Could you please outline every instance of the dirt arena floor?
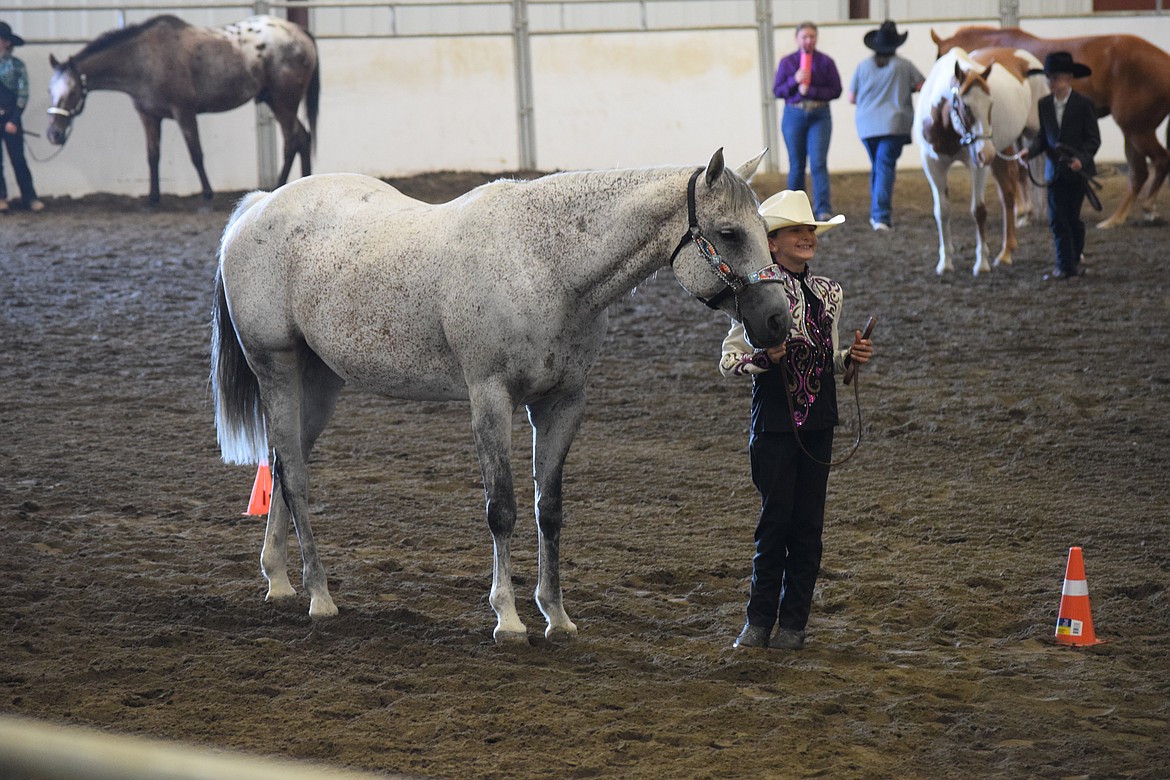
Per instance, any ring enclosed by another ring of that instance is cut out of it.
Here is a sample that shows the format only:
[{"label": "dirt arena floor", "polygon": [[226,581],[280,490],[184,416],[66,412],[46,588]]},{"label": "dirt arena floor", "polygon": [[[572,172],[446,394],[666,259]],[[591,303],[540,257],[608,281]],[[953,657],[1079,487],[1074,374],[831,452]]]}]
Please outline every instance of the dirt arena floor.
[{"label": "dirt arena floor", "polygon": [[[1170,285],[1165,221],[1089,233],[1086,277],[1057,285],[1041,281],[1053,254],[1046,226],[1023,229],[1015,267],[974,279],[964,173],[952,172],[960,269],[940,281],[929,192],[918,170],[899,173],[894,233],[868,229],[866,176],[835,176],[835,201],[849,221],[823,239],[816,267],[844,283],[849,327],[877,314],[878,358],[860,377],[864,440],[857,456],[832,474],[823,566],[804,651],[733,650],[743,618],[757,502],[746,458],[749,383],[722,378],[715,369],[727,320],[692,301],[665,271],[612,308],[611,336],[591,381],[590,409],[568,462],[563,563],[566,605],[581,633],[570,645],[548,644],[530,595],[535,583],[535,523],[523,521],[513,548],[528,646],[496,647],[488,603],[492,554],[466,405],[400,402],[348,393],[313,456],[315,526],[340,617],[314,626],[304,600],[268,605],[258,563],[264,520],[243,515],[255,471],[220,462],[206,382],[214,250],[235,196],[168,198],[154,211],[127,197],[50,200],[46,212],[1,218],[0,525],[6,551],[0,587],[0,713],[368,770],[434,778],[1165,778],[1170,764],[1170,350]],[[1069,547],[1082,545],[1099,646],[1077,650],[1052,644]],[[440,174],[394,182],[422,199],[445,200],[490,177]],[[526,487],[528,431],[516,415],[518,484]],[[853,408],[844,405],[839,453],[855,435]],[[1105,208],[1118,203],[1124,179],[1105,177]],[[524,490],[520,510],[531,518],[531,494]]]}]

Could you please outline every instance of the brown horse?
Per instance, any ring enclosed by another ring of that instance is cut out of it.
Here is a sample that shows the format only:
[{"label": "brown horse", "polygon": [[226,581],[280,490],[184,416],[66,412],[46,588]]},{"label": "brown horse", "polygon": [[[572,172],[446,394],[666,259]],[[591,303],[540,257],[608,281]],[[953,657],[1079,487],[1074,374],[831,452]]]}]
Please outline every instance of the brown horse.
[{"label": "brown horse", "polygon": [[1154,177],[1141,206],[1148,219],[1154,216],[1154,198],[1170,171],[1170,152],[1156,139],[1155,130],[1170,112],[1170,55],[1141,38],[1131,35],[1114,35],[1053,39],[1038,38],[1019,29],[970,26],[961,28],[951,38],[941,39],[931,31],[939,56],[954,47],[970,49],[995,46],[1025,49],[1041,59],[1053,51],[1069,51],[1075,60],[1089,66],[1093,72],[1089,77],[1074,81],[1074,89],[1094,100],[1101,116],[1112,114],[1125,139],[1125,152],[1129,170],[1129,190],[1114,213],[1097,225],[1102,229],[1124,224],[1149,176],[1148,160],[1154,167]]},{"label": "brown horse", "polygon": [[[214,195],[205,172],[196,114],[230,110],[252,100],[269,104],[284,137],[284,162],[278,183],[286,183],[295,157],[300,153],[302,175],[309,175],[319,96],[319,70],[315,40],[303,29],[292,22],[271,16],[256,16],[223,27],[197,28],[171,15],[162,15],[133,26],[104,33],[62,64],[53,56],[49,57],[55,72],[51,78],[48,138],[52,144],[65,144],[73,118],[82,112],[88,92],[104,88],[129,94],[145,128],[150,176],[150,203],[159,201],[159,150],[162,119],[169,118],[178,122],[200,180],[204,199]],[[296,117],[302,100],[306,102],[309,130]]]}]

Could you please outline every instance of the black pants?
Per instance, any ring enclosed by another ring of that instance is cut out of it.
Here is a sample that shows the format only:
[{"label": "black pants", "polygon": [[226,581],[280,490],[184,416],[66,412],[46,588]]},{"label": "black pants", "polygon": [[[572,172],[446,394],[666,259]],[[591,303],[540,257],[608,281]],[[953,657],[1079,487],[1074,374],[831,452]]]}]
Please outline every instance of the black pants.
[{"label": "black pants", "polygon": [[[3,139],[3,148],[7,149],[25,208],[29,207],[37,198],[31,174],[25,158],[23,134],[19,131],[15,134],[10,134],[4,131],[3,126],[4,122],[0,120],[0,135]],[[7,199],[7,189],[4,178],[3,165],[3,152],[0,150],[0,198]]]},{"label": "black pants", "polygon": [[1055,269],[1064,274],[1072,276],[1077,274],[1081,255],[1084,251],[1085,237],[1085,225],[1081,218],[1081,214],[1085,197],[1084,184],[1079,178],[1071,180],[1058,176],[1048,186],[1048,198],[1050,225],[1053,235],[1056,258]]},{"label": "black pants", "polygon": [[[770,629],[777,621],[782,629],[803,630],[807,623],[822,553],[822,534],[829,467],[815,462],[804,453],[791,433],[763,433],[753,435],[750,442],[750,455],[753,481],[762,496],[761,511],[755,534],[755,551],[747,617],[748,623]],[[800,439],[806,449],[820,461],[831,461],[833,428],[803,432]]]}]

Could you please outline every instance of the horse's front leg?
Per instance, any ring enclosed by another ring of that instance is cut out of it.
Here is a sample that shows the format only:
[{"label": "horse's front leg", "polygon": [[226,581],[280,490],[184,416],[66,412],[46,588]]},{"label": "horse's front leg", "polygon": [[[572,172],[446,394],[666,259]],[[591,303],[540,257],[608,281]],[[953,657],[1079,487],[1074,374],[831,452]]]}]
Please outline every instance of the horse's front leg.
[{"label": "horse's front leg", "polygon": [[1002,250],[995,260],[994,266],[1010,266],[1013,261],[1013,254],[1018,245],[1016,234],[1016,221],[1015,216],[1018,193],[1015,163],[997,156],[992,165],[992,171],[996,181],[1002,206],[1004,238]]},{"label": "horse's front leg", "polygon": [[160,153],[161,119],[157,117],[138,111],[145,131],[150,182],[148,200],[152,204],[158,203],[160,199],[159,169]]},{"label": "horse's front leg", "polygon": [[204,168],[203,155],[199,135],[196,115],[192,113],[179,114],[177,119],[186,143],[191,161],[196,170],[201,183],[202,191],[202,197],[207,200],[212,199],[214,194]]},{"label": "horse's front leg", "polygon": [[975,276],[991,270],[986,255],[985,230],[987,210],[985,203],[986,178],[987,170],[986,166],[974,165],[972,169],[971,182],[971,213],[976,226],[976,256],[973,272]]},{"label": "horse's front leg", "polygon": [[485,490],[487,520],[493,539],[493,582],[488,600],[498,619],[492,635],[498,644],[527,641],[527,628],[517,615],[512,577],[510,546],[516,519],[516,504],[511,466],[511,425],[513,406],[510,395],[503,386],[474,387],[470,392],[473,434]]},{"label": "horse's front leg", "polygon": [[530,421],[534,430],[533,453],[536,516],[539,533],[539,574],[535,596],[537,604],[547,621],[546,638],[566,640],[576,636],[577,628],[564,611],[560,578],[560,538],[563,522],[563,467],[570,446],[579,428],[585,405],[584,391],[578,390],[568,395],[542,399],[528,406]]},{"label": "horse's front leg", "polygon": [[953,269],[953,249],[950,231],[950,212],[949,195],[947,187],[947,171],[949,163],[929,156],[923,153],[923,165],[932,193],[934,204],[934,214],[939,236],[939,259],[935,272],[940,275]]}]

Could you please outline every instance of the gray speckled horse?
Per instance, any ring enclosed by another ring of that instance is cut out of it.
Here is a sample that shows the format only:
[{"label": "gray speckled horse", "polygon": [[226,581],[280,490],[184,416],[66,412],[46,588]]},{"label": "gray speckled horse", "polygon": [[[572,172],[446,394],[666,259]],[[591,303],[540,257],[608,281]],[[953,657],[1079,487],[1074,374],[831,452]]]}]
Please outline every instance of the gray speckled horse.
[{"label": "gray speckled horse", "polygon": [[498,621],[493,635],[498,643],[527,637],[515,607],[509,548],[517,510],[510,461],[513,411],[524,404],[531,422],[539,556],[536,602],[547,621],[546,637],[568,639],[578,631],[563,609],[559,570],[563,463],[584,414],[586,377],[600,351],[607,328],[607,308],[660,267],[670,264],[680,284],[699,299],[742,320],[754,345],[779,344],[789,329],[789,314],[782,286],[758,283],[757,271],[771,264],[755,195],[744,180],[756,170],[760,156],[736,172],[725,168],[721,149],[706,166],[561,173],[526,182],[503,180],[484,185],[446,204],[431,205],[407,197],[378,179],[352,174],[321,175],[298,180],[274,192],[245,195],[227,224],[220,247],[212,330],[211,375],[221,456],[229,463],[258,463],[273,449],[274,488],[261,559],[270,601],[294,595],[286,570],[290,513],[302,552],[303,580],[314,619],[337,614],[311,531],[307,501],[309,455],[345,384],[404,399],[468,400],[494,544],[493,583],[489,597]]},{"label": "gray speckled horse", "polygon": [[[63,63],[50,57],[54,72],[50,82],[50,121],[46,137],[53,144],[64,145],[73,119],[81,113],[90,90],[115,90],[129,94],[146,131],[151,203],[159,201],[159,168],[161,123],[166,117],[178,122],[201,183],[204,199],[214,195],[204,168],[196,116],[201,113],[228,111],[252,99],[269,104],[284,138],[284,161],[278,184],[286,183],[295,157],[300,154],[302,175],[311,174],[311,154],[319,101],[319,73],[316,44],[311,36],[296,24],[274,16],[257,16],[221,27],[198,28],[170,15],[162,15],[133,26],[104,33]],[[302,100],[306,103],[309,131],[296,117]]]}]

